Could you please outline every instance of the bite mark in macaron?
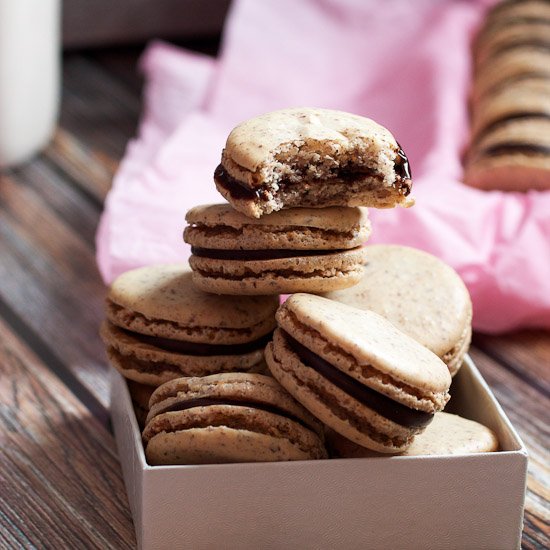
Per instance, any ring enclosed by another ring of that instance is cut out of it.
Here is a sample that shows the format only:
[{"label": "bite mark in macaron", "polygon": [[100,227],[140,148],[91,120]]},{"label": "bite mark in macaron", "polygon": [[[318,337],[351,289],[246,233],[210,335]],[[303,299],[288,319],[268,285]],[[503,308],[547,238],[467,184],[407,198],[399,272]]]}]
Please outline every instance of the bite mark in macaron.
[{"label": "bite mark in macaron", "polygon": [[323,208],[329,206],[368,206],[382,208],[398,206],[410,206],[415,203],[410,196],[412,182],[408,159],[390,132],[372,120],[357,115],[328,109],[296,108],[271,112],[241,123],[230,134],[214,177],[217,189],[236,209],[251,217],[259,217],[284,208],[305,207]]}]

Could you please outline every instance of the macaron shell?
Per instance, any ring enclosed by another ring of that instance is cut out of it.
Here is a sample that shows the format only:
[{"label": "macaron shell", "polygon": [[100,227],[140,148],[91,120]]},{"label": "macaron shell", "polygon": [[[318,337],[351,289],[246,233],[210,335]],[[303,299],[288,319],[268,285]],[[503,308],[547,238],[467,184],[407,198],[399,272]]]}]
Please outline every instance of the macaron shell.
[{"label": "macaron shell", "polygon": [[104,323],[101,328],[101,336],[107,348],[107,354],[110,364],[120,372],[125,377],[140,383],[158,386],[166,381],[185,376],[202,376],[210,374],[231,371],[256,371],[263,367],[264,359],[263,348],[245,354],[233,355],[199,356],[168,352],[141,342],[109,323]]},{"label": "macaron shell", "polygon": [[519,118],[509,118],[522,114],[537,113],[541,116],[550,114],[550,80],[534,80],[518,85],[508,87],[492,94],[478,103],[472,115],[472,134],[477,141],[482,136],[490,132],[494,128],[501,127],[515,120],[523,120]]},{"label": "macaron shell", "polygon": [[[313,143],[319,155],[326,153],[334,154],[343,149],[353,149],[358,141],[363,142],[372,156],[380,157],[381,164],[386,166],[389,171],[393,170],[394,159],[397,148],[397,144],[391,133],[385,128],[370,119],[344,112],[325,109],[295,108],[271,112],[246,121],[238,125],[230,134],[227,140],[222,162],[234,177],[243,176],[242,171],[255,172],[265,164],[273,161],[275,155],[290,144],[302,146]],[[228,160],[232,161],[229,166],[225,165]]]},{"label": "macaron shell", "polygon": [[[452,414],[441,412],[435,414],[434,419],[424,432],[416,436],[408,449],[399,455],[404,456],[450,455],[494,452],[498,450],[499,444],[496,434],[491,430],[480,423]],[[327,440],[329,441],[333,456],[341,458],[360,458],[380,456],[380,454],[361,447],[333,431],[327,431]]]},{"label": "macaron shell", "polygon": [[156,435],[148,442],[146,449],[147,462],[152,465],[175,464],[204,464],[301,460],[307,460],[312,457],[287,440],[244,430],[237,430],[222,426],[214,427],[198,428],[173,432],[163,432]]},{"label": "macaron shell", "polygon": [[472,333],[471,325],[466,327],[462,336],[455,346],[455,347],[450,350],[442,357],[443,362],[446,364],[452,377],[454,377],[462,366],[464,358],[468,351],[471,343]]},{"label": "macaron shell", "polygon": [[[238,459],[244,445],[254,445],[255,441],[250,441],[250,432],[262,437],[253,438],[257,442],[266,441],[273,454],[268,460],[289,460],[326,458],[326,452],[319,437],[312,431],[293,420],[284,416],[249,406],[216,404],[205,406],[199,406],[183,410],[162,413],[148,419],[143,435],[147,454],[151,442],[160,433],[182,433],[202,429],[212,432],[212,428],[221,427],[234,430],[236,441],[220,440],[215,441],[216,446],[221,448],[223,454],[229,453],[229,457],[234,456]],[[240,441],[240,434],[244,434],[247,440]],[[207,452],[212,453],[213,449],[208,447]]]},{"label": "macaron shell", "polygon": [[402,451],[407,448],[417,430],[408,429],[385,418],[351,397],[310,368],[306,367],[283,343],[276,333],[274,341],[266,347],[266,360],[272,374],[286,390],[315,416],[325,424],[359,445],[385,453],[394,453]]},{"label": "macaron shell", "polygon": [[[225,328],[217,326],[187,326],[178,324],[173,321],[165,321],[157,319],[151,319],[108,301],[106,305],[106,316],[111,324],[131,332],[152,336],[160,337],[187,342],[227,345],[247,343],[258,339],[272,331],[276,325],[274,313],[278,304],[277,298],[271,297],[273,301],[272,312],[258,323],[247,328]],[[265,295],[259,298],[266,299]],[[240,307],[236,303],[234,307]]]},{"label": "macaron shell", "polygon": [[467,288],[458,274],[449,266],[431,254],[413,248],[394,245],[374,245],[366,247],[367,259],[364,276],[358,284],[348,289],[324,294],[326,298],[359,308],[373,311],[381,315],[402,331],[429,349],[447,363],[453,362],[453,372],[457,370],[454,366],[467,351],[471,332],[472,304]]},{"label": "macaron shell", "polygon": [[504,50],[519,46],[523,43],[533,43],[533,41],[543,44],[548,41],[550,32],[549,25],[541,23],[533,23],[517,23],[513,25],[497,27],[486,33],[482,34],[475,44],[474,56],[477,68],[479,67]]},{"label": "macaron shell", "polygon": [[397,401],[415,409],[430,412],[441,410],[449,399],[448,389],[452,380],[447,366],[432,352],[399,330],[385,318],[371,311],[365,311],[321,297],[307,294],[294,294],[280,307],[276,315],[279,326],[301,343],[334,366],[360,382]]},{"label": "macaron shell", "polygon": [[193,399],[201,398],[228,399],[237,404],[241,402],[254,402],[266,404],[277,408],[300,420],[319,436],[323,438],[323,432],[321,424],[290,396],[277,381],[270,376],[237,372],[239,373],[224,373],[201,377],[190,377],[176,379],[168,382],[156,389],[150,399],[149,421],[167,406]]},{"label": "macaron shell", "polygon": [[305,291],[312,292],[325,292],[331,289],[345,288],[358,282],[363,273],[363,265],[365,261],[365,252],[362,246],[354,249],[317,256],[302,256],[270,260],[241,261],[237,260],[219,260],[192,255],[189,261],[194,271],[194,284],[206,291],[240,295],[277,294]]},{"label": "macaron shell", "polygon": [[[244,329],[253,333],[259,326],[263,331],[266,325],[271,325],[273,315],[278,305],[278,300],[270,296],[243,297],[238,300],[203,292],[196,288],[192,281],[192,271],[186,266],[175,264],[144,267],[124,273],[111,286],[108,299],[121,308],[129,315],[137,313],[141,320],[136,328],[140,328],[144,331],[148,321],[158,321],[157,325],[173,323],[172,336],[164,334],[167,338],[181,335],[183,339],[190,339],[194,328],[215,328],[210,334],[215,334],[217,329],[233,329],[237,331]],[[129,320],[124,326],[132,325]],[[146,334],[153,334],[152,330]]]},{"label": "macaron shell", "polygon": [[467,163],[465,168],[464,181],[469,185],[484,190],[492,190],[515,191],[523,192],[529,189],[544,191],[550,188],[550,155],[533,156],[521,153],[516,153],[495,157],[482,157]]},{"label": "macaron shell", "polygon": [[307,227],[349,233],[352,229],[357,231],[363,226],[369,226],[368,209],[361,207],[328,207],[323,209],[303,208],[296,208],[272,213],[256,220],[245,216],[226,203],[195,206],[187,212],[186,221],[190,224],[197,224],[212,227],[226,226],[234,229],[255,228],[288,227],[290,231],[294,227],[301,229]]},{"label": "macaron shell", "polygon": [[295,208],[273,213],[258,219],[252,219],[235,210],[228,205],[208,205],[190,210],[186,217],[190,225],[184,230],[184,241],[196,247],[229,250],[252,250],[275,249],[307,250],[322,249],[350,249],[361,245],[370,237],[371,228],[366,208],[329,207],[322,209]]}]

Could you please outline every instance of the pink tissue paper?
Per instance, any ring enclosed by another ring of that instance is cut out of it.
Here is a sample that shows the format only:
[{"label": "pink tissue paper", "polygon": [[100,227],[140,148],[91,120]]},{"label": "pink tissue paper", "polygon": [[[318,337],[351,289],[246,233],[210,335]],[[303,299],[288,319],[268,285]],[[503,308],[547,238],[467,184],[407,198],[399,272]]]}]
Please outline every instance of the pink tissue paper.
[{"label": "pink tissue paper", "polygon": [[194,205],[223,201],[212,181],[228,132],[241,121],[267,111],[292,106],[313,106],[344,110],[370,117],[390,129],[410,157],[416,203],[411,209],[370,210],[374,232],[369,243],[395,243],[421,248],[443,259],[457,270],[467,284],[474,302],[474,328],[495,333],[522,327],[550,327],[550,192],[507,193],[478,191],[461,184],[461,156],[468,137],[468,92],[470,84],[470,42],[490,1],[418,0],[414,2],[363,0],[271,0],[267,1],[239,0],[234,3],[224,31],[221,55],[217,60],[158,42],[149,45],[140,64],[146,78],[144,110],[137,138],[130,142],[108,196],[97,236],[97,260],[104,282],[109,283],[123,271],[146,264],[187,261],[190,249],[182,240],[185,212]]}]

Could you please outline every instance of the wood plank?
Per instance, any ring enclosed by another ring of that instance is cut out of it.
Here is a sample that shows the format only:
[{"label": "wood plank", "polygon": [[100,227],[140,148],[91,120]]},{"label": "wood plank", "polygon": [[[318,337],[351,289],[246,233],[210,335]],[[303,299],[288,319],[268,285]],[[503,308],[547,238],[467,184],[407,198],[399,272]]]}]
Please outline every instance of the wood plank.
[{"label": "wood plank", "polygon": [[112,437],[71,393],[0,319],[0,374],[3,382],[0,386],[0,476],[2,487],[0,494],[0,547],[7,548],[49,547],[55,548],[135,548],[135,538],[124,487]]},{"label": "wood plank", "polygon": [[528,449],[529,459],[524,528],[522,543],[522,548],[550,548],[550,489],[549,485],[550,469],[548,462],[548,450],[550,446],[550,399],[539,391],[474,347],[470,352],[474,361],[492,389],[503,408],[520,435]]},{"label": "wood plank", "polygon": [[103,298],[105,290],[96,268],[93,246],[93,240],[99,212],[79,192],[41,160],[37,159],[26,167],[0,176],[0,256],[0,300],[26,324],[30,332],[94,395],[104,408],[108,406],[108,383],[106,375],[106,362],[98,331],[103,315]]},{"label": "wood plank", "polygon": [[140,90],[130,88],[98,64],[80,55],[72,54],[64,57],[63,87],[63,96],[59,127],[52,142],[46,150],[45,155],[60,170],[64,172],[92,198],[101,205],[111,185],[112,179],[129,139],[136,134],[137,123],[141,109]]},{"label": "wood plank", "polygon": [[503,335],[474,334],[473,343],[498,362],[505,365],[531,384],[538,387],[548,395],[550,395],[550,332],[539,330],[522,330]]}]

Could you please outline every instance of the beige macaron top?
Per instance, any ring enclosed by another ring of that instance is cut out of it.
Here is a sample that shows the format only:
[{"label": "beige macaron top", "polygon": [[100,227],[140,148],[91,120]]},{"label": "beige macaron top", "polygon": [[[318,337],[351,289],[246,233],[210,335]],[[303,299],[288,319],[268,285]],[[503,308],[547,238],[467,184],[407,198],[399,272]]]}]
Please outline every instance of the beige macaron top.
[{"label": "beige macaron top", "polygon": [[307,208],[292,208],[265,215],[260,218],[250,218],[235,210],[228,204],[215,204],[195,207],[188,212],[186,218],[190,225],[184,230],[184,240],[195,247],[234,250],[288,249],[293,250],[350,249],[363,244],[370,235],[371,229],[367,209],[362,207],[329,207],[321,209]]},{"label": "beige macaron top", "polygon": [[448,265],[433,255],[413,248],[395,245],[372,245],[367,247],[367,261],[363,278],[358,284],[351,288],[324,294],[325,297],[342,303],[378,313],[390,321],[398,328],[441,357],[450,351],[463,338],[465,330],[470,326],[472,317],[472,304],[467,288],[458,274]]},{"label": "beige macaron top", "polygon": [[432,352],[398,329],[386,319],[374,312],[362,310],[318,296],[307,294],[293,294],[279,309],[276,316],[279,326],[301,343],[328,361],[334,356],[334,349],[353,358],[359,367],[347,374],[370,386],[368,378],[372,376],[382,380],[388,377],[387,384],[392,384],[396,381],[422,393],[441,394],[446,393],[451,383],[451,377],[447,366]]},{"label": "beige macaron top", "polygon": [[[278,296],[243,296],[238,298],[209,294],[197,289],[192,281],[192,272],[188,267],[180,264],[162,264],[135,269],[122,274],[113,282],[108,295],[109,311],[115,309],[124,309],[125,313],[138,314],[146,320],[171,322],[188,327],[209,327],[239,329],[244,329],[264,324],[266,319],[272,317],[278,306]],[[121,324],[114,319],[115,324]]]},{"label": "beige macaron top", "polygon": [[248,226],[309,227],[344,232],[359,231],[362,226],[370,226],[367,207],[328,207],[320,209],[316,208],[295,208],[279,211],[257,218],[251,218],[234,209],[231,205],[224,203],[195,206],[187,212],[186,221],[190,224],[196,224],[211,227],[227,226],[238,229]]},{"label": "beige macaron top", "polygon": [[[377,168],[381,171],[393,172],[398,146],[393,136],[387,129],[370,119],[358,115],[334,110],[314,108],[290,108],[264,114],[241,123],[230,133],[222,157],[222,164],[233,177],[240,178],[239,169],[255,173],[276,161],[287,157],[298,158],[297,153],[311,150],[320,160],[323,154],[327,157],[343,155],[350,151],[365,153],[376,160]],[[310,162],[316,159],[308,157]]]}]

